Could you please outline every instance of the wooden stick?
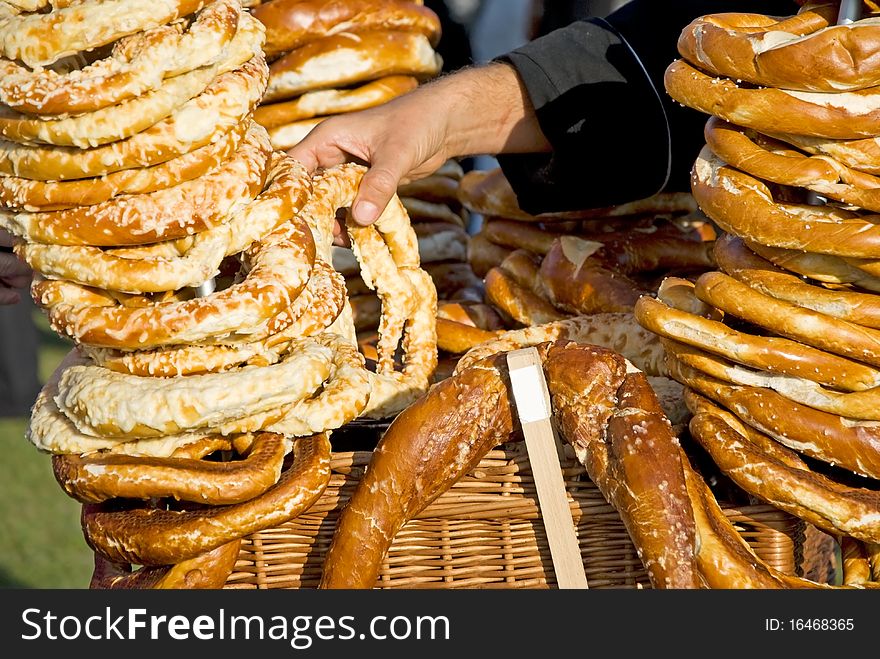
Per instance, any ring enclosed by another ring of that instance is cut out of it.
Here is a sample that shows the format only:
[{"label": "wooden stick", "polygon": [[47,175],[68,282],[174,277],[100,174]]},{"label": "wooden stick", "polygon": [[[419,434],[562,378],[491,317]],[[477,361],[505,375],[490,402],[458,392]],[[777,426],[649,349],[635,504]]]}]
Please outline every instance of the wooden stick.
[{"label": "wooden stick", "polygon": [[538,353],[534,347],[508,352],[507,358],[513,395],[523,431],[539,502],[558,585],[560,589],[587,589],[588,585],[560,467],[561,448],[550,420],[550,398]]}]

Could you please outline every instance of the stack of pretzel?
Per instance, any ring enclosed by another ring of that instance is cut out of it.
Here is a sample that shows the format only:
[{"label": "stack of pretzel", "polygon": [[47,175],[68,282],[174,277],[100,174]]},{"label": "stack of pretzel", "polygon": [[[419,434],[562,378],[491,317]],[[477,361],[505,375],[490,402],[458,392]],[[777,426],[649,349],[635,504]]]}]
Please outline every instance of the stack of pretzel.
[{"label": "stack of pretzel", "polygon": [[273,145],[279,149],[290,149],[327,116],[360,110],[379,105],[414,88],[422,81],[436,76],[441,70],[442,60],[435,50],[441,31],[439,18],[419,1],[405,0],[272,0],[253,6],[252,13],[266,28],[265,52],[269,63],[269,81],[260,107],[255,114],[256,121],[267,128]]},{"label": "stack of pretzel", "polygon": [[838,25],[838,3],[804,6],[795,16],[779,18],[753,14],[723,14],[700,17],[683,30],[678,43],[681,57],[666,70],[666,88],[674,100],[712,115],[705,127],[706,144],[692,171],[692,191],[700,206],[724,231],[714,246],[718,269],[691,281],[668,279],[655,297],[642,297],[634,309],[641,324],[662,337],[671,374],[687,387],[691,433],[725,473],[745,490],[840,539],[845,557],[844,580],[849,584],[880,581],[880,436],[878,432],[880,389],[880,234],[878,226],[880,175],[880,65],[876,56],[880,33],[876,16]]},{"label": "stack of pretzel", "polygon": [[[233,567],[241,537],[295,517],[319,497],[329,477],[329,432],[359,416],[385,417],[399,412],[426,389],[437,361],[433,324],[437,295],[428,274],[420,268],[415,234],[397,197],[373,227],[347,226],[367,285],[375,289],[383,305],[376,367],[368,371],[358,350],[344,280],[330,265],[335,215],[352,201],[365,168],[347,164],[311,177],[298,162],[272,148],[267,132],[251,118],[269,79],[263,51],[264,29],[236,0],[139,2],[22,1],[0,3],[0,103],[0,226],[19,237],[14,251],[36,271],[31,292],[55,331],[77,344],[45,385],[33,407],[27,438],[51,455],[56,478],[66,493],[83,503],[82,527],[96,560],[92,587],[218,587]],[[407,358],[398,370],[393,357],[402,346]]]}]

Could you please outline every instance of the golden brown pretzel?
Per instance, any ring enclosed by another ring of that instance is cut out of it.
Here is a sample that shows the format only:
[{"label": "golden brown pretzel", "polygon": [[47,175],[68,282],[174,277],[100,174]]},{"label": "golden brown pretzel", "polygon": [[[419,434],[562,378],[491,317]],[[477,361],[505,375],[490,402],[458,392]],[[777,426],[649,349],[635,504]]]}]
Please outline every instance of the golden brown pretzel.
[{"label": "golden brown pretzel", "polygon": [[[655,587],[697,587],[699,582],[693,560],[693,539],[684,523],[690,515],[674,437],[643,374],[629,373],[624,359],[606,349],[564,342],[539,346],[560,430],[573,445],[593,481],[618,510],[639,549],[642,560]],[[474,364],[432,387],[429,393],[398,416],[380,440],[368,470],[342,514],[324,565],[321,588],[371,588],[375,583],[384,555],[398,530],[477,463],[488,450],[507,439],[517,426],[510,398],[505,354],[498,354]],[[633,451],[637,450],[645,456],[645,470]],[[470,428],[469,433],[459,433],[458,428]]]},{"label": "golden brown pretzel", "polygon": [[502,333],[498,330],[492,331],[482,329],[469,324],[438,317],[436,323],[438,348],[452,353],[461,354],[466,352],[476,346],[496,338]]},{"label": "golden brown pretzel", "polygon": [[503,247],[492,242],[488,239],[483,231],[471,236],[468,245],[468,253],[467,260],[476,276],[480,277],[484,277],[489,270],[499,265],[513,250]]},{"label": "golden brown pretzel", "polygon": [[777,267],[748,249],[742,240],[726,234],[715,243],[715,253],[719,266],[722,271],[762,293],[828,315],[871,328],[880,328],[880,301],[876,295],[843,289],[833,290],[807,283],[800,278]]},{"label": "golden brown pretzel", "polygon": [[875,87],[849,92],[829,93],[791,91],[769,87],[746,86],[731,79],[710,76],[682,60],[675,60],[666,70],[664,77],[665,88],[671,97],[681,104],[736,124],[765,133],[783,133],[837,139],[854,139],[874,136],[880,132],[880,90]]},{"label": "golden brown pretzel", "polygon": [[223,505],[243,502],[258,496],[277,482],[285,455],[289,451],[283,436],[264,433],[255,437],[246,457],[240,460],[225,462],[194,459],[134,457],[107,453],[84,456],[56,454],[52,456],[53,472],[57,482],[68,495],[83,503],[100,502],[117,497],[143,499],[172,497],[176,499],[214,505]]},{"label": "golden brown pretzel", "polygon": [[856,422],[803,405],[796,403],[774,391],[758,387],[734,386],[712,377],[686,365],[676,358],[676,353],[681,350],[673,343],[664,340],[668,355],[667,361],[672,377],[701,395],[732,411],[743,423],[772,438],[780,444],[814,458],[838,465],[855,473],[876,477],[880,472],[880,455],[877,448],[880,436],[874,424]]},{"label": "golden brown pretzel", "polygon": [[876,258],[880,255],[880,229],[870,216],[863,217],[855,213],[829,206],[778,203],[767,186],[756,178],[728,166],[705,147],[694,165],[691,180],[693,194],[706,214],[725,231],[748,240],[770,246],[851,257]]},{"label": "golden brown pretzel", "polygon": [[313,40],[335,34],[342,31],[356,33],[379,29],[410,30],[423,33],[435,46],[439,38],[441,26],[437,14],[418,3],[395,0],[348,0],[343,3],[333,0],[273,0],[261,4],[253,9],[252,14],[266,26],[266,39],[265,52],[271,57],[299,47]]},{"label": "golden brown pretzel", "polygon": [[880,211],[880,178],[848,167],[827,156],[819,155],[807,155],[781,142],[732,125],[712,117],[706,124],[704,133],[708,147],[722,160],[752,176],[782,185],[803,187],[826,197],[874,211]]},{"label": "golden brown pretzel", "polygon": [[417,86],[419,80],[410,76],[398,75],[380,78],[351,89],[332,89],[307,92],[290,101],[262,105],[254,112],[254,119],[268,129],[274,128],[306,119],[356,111],[379,105],[413,89]]},{"label": "golden brown pretzel", "polygon": [[484,277],[485,295],[488,302],[519,323],[526,326],[543,324],[560,320],[566,317],[565,313],[561,312],[547,299],[537,294],[530,289],[520,284],[509,274],[500,267],[496,267],[489,270]]},{"label": "golden brown pretzel", "polygon": [[880,81],[876,64],[877,49],[880,44],[880,30],[875,21],[863,20],[836,26],[836,6],[827,4],[802,11],[794,16],[778,18],[751,13],[726,13],[702,16],[696,19],[683,29],[678,40],[679,54],[693,64],[715,75],[746,81],[761,86],[809,91],[832,92],[860,89],[877,85]]},{"label": "golden brown pretzel", "polygon": [[633,281],[604,267],[601,262],[591,256],[602,244],[570,236],[563,236],[556,241],[540,264],[540,279],[553,305],[567,312],[589,314],[593,313],[630,311],[640,296],[649,293]]},{"label": "golden brown pretzel", "polygon": [[499,330],[504,328],[504,320],[492,306],[477,302],[465,302],[443,301],[438,304],[437,318],[441,318],[469,325],[487,331]]},{"label": "golden brown pretzel", "polygon": [[264,103],[289,99],[308,91],[319,89],[338,88],[392,75],[407,75],[423,80],[437,75],[441,71],[442,61],[425,36],[416,32],[377,31],[358,34],[341,33],[313,41],[292,51],[271,63],[269,83],[264,98]]},{"label": "golden brown pretzel", "polygon": [[89,586],[90,589],[218,589],[223,587],[232,571],[239,556],[241,540],[237,539],[204,553],[171,566],[143,567],[134,571],[129,563],[113,563],[94,551],[94,567]]},{"label": "golden brown pretzel", "polygon": [[81,519],[85,539],[92,548],[110,561],[143,565],[165,565],[179,563],[255,532],[282,524],[307,510],[323,493],[330,476],[330,445],[326,433],[295,440],[293,450],[294,458],[282,473],[278,482],[257,498],[237,504],[182,511],[147,508],[115,510],[109,504],[84,504]]}]

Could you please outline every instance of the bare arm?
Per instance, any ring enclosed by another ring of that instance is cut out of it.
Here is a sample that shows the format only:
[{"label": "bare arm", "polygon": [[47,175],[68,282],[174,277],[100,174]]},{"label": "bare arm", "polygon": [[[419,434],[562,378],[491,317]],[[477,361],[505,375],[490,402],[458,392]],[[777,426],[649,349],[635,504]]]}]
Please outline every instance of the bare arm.
[{"label": "bare arm", "polygon": [[364,225],[375,221],[396,190],[399,183],[425,176],[436,170],[449,158],[485,154],[545,152],[551,148],[536,119],[534,109],[515,69],[504,62],[464,69],[431,82],[386,104],[364,111],[326,119],[289,153],[312,170],[353,160],[367,163],[371,168],[364,178],[352,209],[356,221]]}]

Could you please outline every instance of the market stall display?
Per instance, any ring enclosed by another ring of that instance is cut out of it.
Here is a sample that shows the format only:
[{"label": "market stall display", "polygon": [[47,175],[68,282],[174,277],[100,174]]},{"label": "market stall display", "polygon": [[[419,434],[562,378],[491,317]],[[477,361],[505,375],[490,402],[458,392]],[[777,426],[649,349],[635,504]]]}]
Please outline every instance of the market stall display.
[{"label": "market stall display", "polygon": [[[312,176],[301,165],[271,145],[267,132],[251,118],[269,80],[263,49],[265,28],[234,0],[208,2],[151,3],[150,11],[137,12],[137,2],[55,4],[33,14],[3,4],[7,30],[1,43],[11,71],[0,83],[0,96],[9,107],[0,123],[3,144],[0,225],[17,237],[15,252],[35,269],[32,293],[54,330],[77,344],[43,388],[32,410],[27,439],[51,456],[55,477],[66,493],[82,503],[82,529],[96,559],[92,587],[218,587],[227,579],[243,536],[284,522],[304,511],[320,496],[329,479],[330,432],[360,416],[383,418],[396,414],[426,390],[436,362],[435,328],[436,293],[429,275],[420,268],[416,236],[397,198],[373,227],[346,226],[369,287],[377,292],[382,308],[376,366],[369,371],[359,353],[343,277],[330,266],[336,212],[350,205],[365,168],[346,164]],[[402,344],[407,356],[398,370],[392,357]],[[213,278],[213,291],[201,286]]]},{"label": "market stall display", "polygon": [[[685,400],[694,415],[689,430],[721,469],[752,495],[800,518],[837,538],[847,553],[868,558],[880,537],[878,529],[876,406],[878,356],[873,345],[878,326],[876,319],[876,158],[873,152],[880,125],[875,103],[877,71],[869,59],[878,34],[875,16],[838,24],[838,5],[806,6],[796,16],[779,18],[750,13],[700,17],[683,30],[679,42],[681,57],[666,70],[666,89],[677,101],[712,115],[705,127],[706,145],[692,169],[692,188],[699,205],[724,230],[715,245],[716,268],[691,282],[675,281],[636,302],[635,313],[640,323],[663,338],[671,376],[686,385]],[[701,535],[714,542],[711,513],[697,505]],[[724,558],[743,575],[752,569],[730,553]],[[865,572],[860,579],[845,573],[846,584],[876,584]]]}]

